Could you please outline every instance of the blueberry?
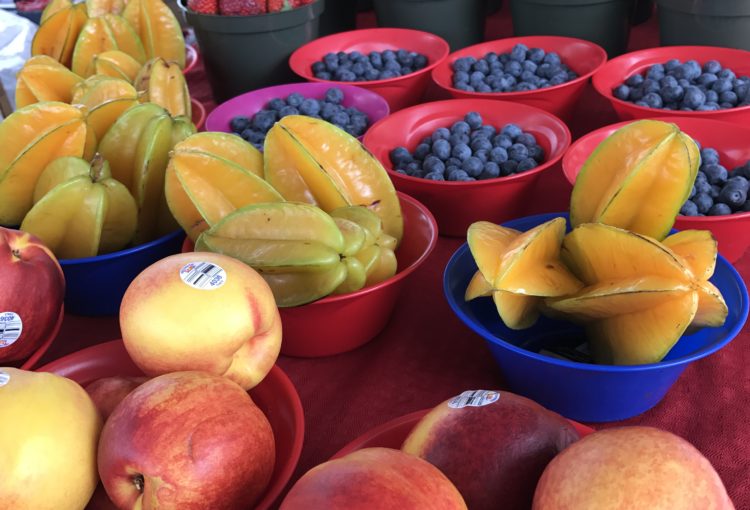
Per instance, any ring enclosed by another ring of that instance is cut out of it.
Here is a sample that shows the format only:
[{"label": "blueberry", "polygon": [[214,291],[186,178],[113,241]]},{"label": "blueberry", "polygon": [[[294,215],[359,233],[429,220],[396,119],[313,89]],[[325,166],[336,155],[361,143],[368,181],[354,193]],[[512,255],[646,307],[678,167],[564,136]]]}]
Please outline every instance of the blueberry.
[{"label": "blueberry", "polygon": [[645,101],[641,100],[637,101],[634,104],[638,106],[647,108],[650,106]]},{"label": "blueberry", "polygon": [[711,90],[712,90],[719,94],[726,91],[732,90],[733,87],[731,79],[725,78],[720,78],[711,84]]},{"label": "blueberry", "polygon": [[476,60],[472,57],[464,57],[456,60],[453,64],[453,68],[454,72],[457,71],[470,72],[473,65]]},{"label": "blueberry", "polygon": [[483,164],[487,163],[488,159],[489,153],[486,149],[481,149],[474,152],[474,157],[476,157],[481,160]]},{"label": "blueberry", "polygon": [[518,62],[523,62],[526,58],[528,50],[527,46],[523,44],[517,44],[511,49],[510,56],[511,60]]},{"label": "blueberry", "polygon": [[490,139],[495,136],[496,132],[496,130],[493,125],[486,124],[488,125],[483,125],[479,130],[484,133],[485,133],[488,139]]},{"label": "blueberry", "polygon": [[451,167],[451,168],[447,169],[448,179],[450,181],[462,181],[469,176],[463,169],[459,168],[455,168]]},{"label": "blueberry", "polygon": [[[253,128],[259,131],[263,132],[267,132],[273,125],[277,119],[277,112],[270,110],[261,110],[254,116],[252,120],[252,124]],[[284,109],[279,113],[279,117],[284,110]],[[287,108],[292,108],[290,107],[284,107]]]},{"label": "blueberry", "polygon": [[328,72],[320,72],[315,75],[318,79],[325,80],[332,80],[333,78],[333,76]]},{"label": "blueberry", "polygon": [[514,91],[528,91],[535,90],[539,87],[531,83],[521,81],[523,82],[518,83],[514,89]]},{"label": "blueberry", "polygon": [[430,180],[445,180],[444,175],[442,172],[435,171],[433,172],[429,172],[423,176],[425,177],[423,178]]},{"label": "blueberry", "polygon": [[485,83],[481,83],[477,85],[476,90],[478,92],[484,93],[488,93],[492,92],[492,88],[487,84]]},{"label": "blueberry", "polygon": [[660,86],[663,88],[669,86],[676,86],[678,85],[678,81],[673,76],[669,75],[667,75],[659,81]]},{"label": "blueberry", "polygon": [[723,203],[736,210],[743,206],[747,198],[747,190],[735,185],[728,185],[723,187],[717,198],[717,202]]},{"label": "blueberry", "polygon": [[493,147],[489,154],[489,160],[495,163],[502,163],[508,160],[508,154],[505,148],[499,147]]},{"label": "blueberry", "polygon": [[746,201],[744,205],[742,206],[741,211],[742,212],[750,212],[750,201]]},{"label": "blueberry", "polygon": [[430,155],[425,158],[423,165],[423,169],[426,173],[437,172],[441,173],[441,174],[445,172],[445,164],[440,158]]},{"label": "blueberry", "polygon": [[718,78],[715,74],[709,73],[702,73],[696,81],[697,84],[707,87],[714,82],[718,80]]},{"label": "blueberry", "polygon": [[545,53],[544,49],[536,48],[531,48],[527,53],[528,59],[534,63],[539,64],[544,61]]},{"label": "blueberry", "polygon": [[665,74],[665,70],[663,64],[653,64],[648,70],[646,74],[646,78],[657,80],[664,78]]},{"label": "blueberry", "polygon": [[686,216],[698,216],[698,207],[693,201],[689,200],[683,204],[679,214]]},{"label": "blueberry", "polygon": [[525,132],[523,132],[515,138],[515,142],[522,144],[529,148],[536,145],[536,140],[533,134]]},{"label": "blueberry", "polygon": [[251,122],[250,118],[246,116],[236,116],[230,120],[230,129],[235,133],[241,133],[248,128]]},{"label": "blueberry", "polygon": [[613,96],[621,100],[627,100],[629,96],[630,92],[630,88],[626,84],[622,84],[614,89]]},{"label": "blueberry", "polygon": [[523,71],[528,71],[534,74],[538,67],[537,64],[530,60],[525,60],[522,64]]},{"label": "blueberry", "polygon": [[740,176],[744,177],[749,180],[750,180],[750,161],[749,161],[745,163],[745,164],[734,169],[732,173],[732,176]]},{"label": "blueberry", "polygon": [[489,64],[495,63],[499,63],[499,58],[497,53],[493,52],[489,52],[483,57]]},{"label": "blueberry", "polygon": [[396,71],[388,69],[387,69],[383,71],[382,71],[376,79],[377,80],[382,80],[395,78],[401,75]]},{"label": "blueberry", "polygon": [[489,134],[481,129],[477,129],[473,131],[472,131],[470,135],[470,139],[472,142],[477,139],[489,139]]},{"label": "blueberry", "polygon": [[678,86],[671,86],[662,88],[661,92],[661,96],[664,102],[678,102],[682,100],[684,94],[684,90],[681,86],[677,85]]},{"label": "blueberry", "polygon": [[507,149],[511,147],[513,143],[512,138],[506,133],[502,133],[493,138],[493,146],[497,147],[501,147]]},{"label": "blueberry", "polygon": [[553,67],[552,65],[547,63],[542,63],[538,68],[536,74],[541,77],[546,78],[550,78],[555,75],[558,71],[558,69]]},{"label": "blueberry", "polygon": [[744,100],[748,98],[748,92],[750,89],[750,83],[742,82],[742,83],[735,85],[733,89],[737,96],[739,101]]},{"label": "blueberry", "polygon": [[732,211],[729,205],[722,203],[715,203],[708,211],[706,214],[710,216],[715,216],[728,215],[732,213]]},{"label": "blueberry", "polygon": [[735,73],[730,69],[726,68],[725,68],[720,71],[716,73],[719,79],[725,79],[734,80],[736,77]]},{"label": "blueberry", "polygon": [[248,142],[254,145],[263,143],[265,139],[265,133],[251,128],[248,128],[242,132],[241,137]]},{"label": "blueberry", "polygon": [[725,187],[732,186],[738,187],[742,189],[746,192],[750,190],[750,181],[745,177],[740,175],[736,175],[733,171],[730,178],[727,181]]},{"label": "blueberry", "polygon": [[677,59],[671,59],[664,64],[665,70],[666,72],[670,72],[677,68],[677,67],[681,65],[681,62]]},{"label": "blueberry", "polygon": [[698,88],[694,86],[690,86],[685,89],[682,101],[682,105],[693,109],[697,109],[705,103],[706,97],[704,93]]},{"label": "blueberry", "polygon": [[469,176],[474,177],[478,177],[481,173],[484,167],[483,162],[478,158],[472,156],[467,159],[463,163],[462,168]]},{"label": "blueberry", "polygon": [[412,156],[409,152],[405,147],[398,147],[390,151],[389,156],[390,160],[393,165],[398,166],[402,164],[407,164],[412,162],[413,160]]},{"label": "blueberry", "polygon": [[414,152],[414,157],[420,160],[424,160],[431,152],[431,146],[423,143],[417,146]]},{"label": "blueberry", "polygon": [[549,85],[553,86],[555,85],[559,85],[568,81],[568,78],[566,73],[562,72],[563,73],[558,73],[551,77],[549,81]]},{"label": "blueberry", "polygon": [[460,168],[462,165],[462,160],[459,159],[455,157],[451,157],[446,160],[446,167],[454,166]]},{"label": "blueberry", "polygon": [[641,87],[644,93],[644,96],[650,93],[654,92],[658,92],[661,88],[657,80],[649,79],[645,79]]},{"label": "blueberry", "polygon": [[521,75],[520,77],[521,83],[530,83],[535,85],[539,82],[540,78],[533,72],[532,71],[524,70]]},{"label": "blueberry", "polygon": [[553,66],[553,67],[557,67],[561,65],[561,60],[558,54],[554,52],[551,52],[546,54],[543,60],[544,63],[547,63]]},{"label": "blueberry", "polygon": [[514,124],[507,124],[502,128],[501,133],[509,137],[514,141],[518,136],[522,134],[523,132],[520,127]]},{"label": "blueberry", "polygon": [[[705,174],[702,169],[704,163],[705,162],[701,161],[701,166],[696,174],[695,183],[706,182],[707,182],[707,178]],[[707,149],[709,148],[705,149],[701,149],[701,157],[703,160],[703,150],[710,150],[716,152],[712,149]],[[717,155],[716,163],[718,163],[718,157]]]},{"label": "blueberry", "polygon": [[719,164],[704,165],[706,166],[702,169],[706,175],[709,184],[720,184],[726,182],[728,175],[727,169],[723,166]]},{"label": "blueberry", "polygon": [[355,73],[349,70],[343,69],[339,69],[333,74],[338,81],[349,82],[357,81],[357,77]]},{"label": "blueberry", "polygon": [[475,91],[474,87],[465,83],[459,83],[455,85],[455,88],[462,91],[471,92]]},{"label": "blueberry", "polygon": [[496,178],[500,176],[500,166],[494,162],[490,161],[484,164],[484,168],[480,175],[479,174],[479,179],[485,179]]},{"label": "blueberry", "polygon": [[340,111],[333,115],[330,122],[335,125],[341,127],[346,125],[351,121],[349,116],[346,112]]},{"label": "blueberry", "polygon": [[302,115],[310,116],[319,114],[320,110],[320,105],[317,100],[308,98],[303,101],[304,102],[300,105],[299,110]]},{"label": "blueberry", "polygon": [[431,138],[432,142],[434,143],[439,140],[448,140],[451,134],[450,129],[443,127],[437,129],[432,133]]},{"label": "blueberry", "polygon": [[473,140],[470,145],[471,149],[475,152],[481,150],[489,151],[492,150],[493,146],[491,142],[488,138],[478,137]]},{"label": "blueberry", "polygon": [[711,189],[709,193],[709,195],[715,202],[721,192],[722,187],[718,184],[711,184]]},{"label": "blueberry", "polygon": [[630,76],[624,83],[630,87],[636,87],[642,84],[644,80],[643,76],[639,74],[637,74]]},{"label": "blueberry", "polygon": [[696,181],[695,185],[694,185],[696,189],[696,193],[703,193],[710,194],[712,189],[711,184],[704,180],[700,182]]},{"label": "blueberry", "polygon": [[519,162],[517,169],[517,172],[522,172],[530,170],[538,166],[537,162],[532,158],[526,158]]},{"label": "blueberry", "polygon": [[428,62],[428,57],[422,54],[417,54],[414,58],[414,66],[415,70],[419,70],[422,69],[427,66]]},{"label": "blueberry", "polygon": [[451,134],[451,135],[448,140],[451,145],[454,146],[460,144],[466,144],[468,145],[470,141],[469,136],[464,134]]},{"label": "blueberry", "polygon": [[463,71],[459,71],[454,73],[453,77],[453,81],[454,85],[458,83],[468,83],[469,81],[469,74]]},{"label": "blueberry", "polygon": [[706,214],[713,205],[713,200],[709,194],[705,193],[697,193],[692,200],[695,204],[700,214]]},{"label": "blueberry", "polygon": [[471,129],[475,130],[480,128],[483,123],[482,118],[480,114],[476,112],[470,112],[465,115],[464,121],[469,125]]},{"label": "blueberry", "polygon": [[706,104],[711,103],[713,103],[718,104],[719,96],[717,92],[713,90],[709,89],[704,92],[706,97]]},{"label": "blueberry", "polygon": [[444,161],[448,159],[451,155],[451,144],[447,140],[443,139],[439,139],[434,142],[432,148],[432,153],[439,158]]},{"label": "blueberry", "polygon": [[406,170],[407,175],[413,176],[417,176],[421,177],[422,173],[421,164],[416,161],[412,161],[406,165]]},{"label": "blueberry", "polygon": [[381,54],[378,52],[373,51],[369,55],[369,60],[372,65],[373,66],[377,68],[381,68],[383,64]]},{"label": "blueberry", "polygon": [[689,194],[689,198],[693,198],[697,192],[695,184],[694,183]]},{"label": "blueberry", "polygon": [[322,118],[328,121],[336,114],[339,110],[336,105],[329,103],[323,103],[321,109],[320,114]]},{"label": "blueberry", "polygon": [[431,146],[432,142],[432,137],[430,134],[429,136],[425,136],[421,141],[421,143],[426,144],[429,146]]},{"label": "blueberry", "polygon": [[529,158],[528,148],[524,145],[519,143],[515,143],[509,148],[508,153],[509,159],[519,162],[519,163],[525,159]]},{"label": "blueberry", "polygon": [[483,60],[479,60],[473,65],[473,70],[481,73],[485,75],[489,74],[490,70],[489,65],[487,61],[482,59]]},{"label": "blueberry", "polygon": [[517,161],[509,160],[500,164],[500,172],[501,176],[505,176],[510,175],[516,173],[518,165]]},{"label": "blueberry", "polygon": [[529,147],[528,153],[529,151],[529,156],[535,160],[539,163],[543,162],[544,158],[544,151],[541,146],[537,145],[533,145],[535,146]]},{"label": "blueberry", "polygon": [[635,102],[642,100],[643,96],[645,95],[642,88],[640,87],[633,87],[635,88],[631,88],[629,99],[630,101]]},{"label": "blueberry", "polygon": [[472,150],[468,145],[464,144],[458,144],[453,147],[452,152],[451,151],[452,156],[464,162],[469,159],[472,155]]},{"label": "blueberry", "polygon": [[731,90],[720,92],[719,97],[720,104],[724,104],[732,105],[729,107],[733,107],[737,104],[738,100],[737,94]]},{"label": "blueberry", "polygon": [[662,108],[663,105],[662,98],[659,94],[654,92],[651,92],[646,94],[643,98],[643,102],[650,108]]}]

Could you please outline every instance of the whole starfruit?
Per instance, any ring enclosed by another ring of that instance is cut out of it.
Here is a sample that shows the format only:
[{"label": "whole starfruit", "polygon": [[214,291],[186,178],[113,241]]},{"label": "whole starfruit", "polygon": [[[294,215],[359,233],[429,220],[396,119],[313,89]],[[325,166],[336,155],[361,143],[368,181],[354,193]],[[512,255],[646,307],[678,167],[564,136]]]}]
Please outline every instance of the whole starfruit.
[{"label": "whole starfruit", "polygon": [[99,141],[121,115],[128,109],[138,104],[138,93],[130,83],[122,79],[105,76],[92,76],[74,86],[71,104],[84,106],[86,113],[86,121]]},{"label": "whole starfruit", "polygon": [[191,102],[188,87],[181,69],[177,63],[165,61],[162,57],[157,57],[146,62],[134,79],[134,86],[140,94],[140,101],[154,103],[163,107],[173,116],[185,116],[191,118]]},{"label": "whole starfruit", "polygon": [[45,9],[42,14],[41,23],[32,40],[31,55],[47,55],[70,68],[75,45],[79,35],[88,18],[84,3],[74,4],[69,0],[53,0]]},{"label": "whole starfruit", "polygon": [[35,194],[40,197],[21,223],[21,229],[39,237],[56,256],[63,259],[89,257],[122,249],[130,243],[135,232],[137,211],[134,199],[123,185],[111,177],[108,163],[98,154],[91,163],[81,158],[69,157],[54,160],[45,168],[40,178],[41,189]]},{"label": "whole starfruit", "polygon": [[100,53],[94,56],[86,72],[86,76],[96,75],[113,77],[125,80],[132,83],[135,79],[142,66],[139,62],[129,55],[119,50],[108,50]]},{"label": "whole starfruit", "polygon": [[68,103],[72,100],[73,87],[82,81],[82,78],[74,73],[54,59],[45,55],[38,55],[29,58],[17,75],[17,83],[15,95],[16,107],[21,108],[27,105],[43,101],[58,101]]},{"label": "whole starfruit", "polygon": [[146,59],[146,54],[142,42],[131,24],[124,17],[114,14],[105,14],[100,17],[88,18],[77,39],[72,57],[71,67],[72,71],[82,76],[86,74],[95,56],[106,51],[119,50],[127,54],[137,61],[143,63]]},{"label": "whole starfruit", "polygon": [[121,14],[135,30],[143,44],[147,60],[160,57],[168,61],[176,62],[180,68],[185,68],[185,43],[181,27],[170,7],[161,0],[129,0]]}]

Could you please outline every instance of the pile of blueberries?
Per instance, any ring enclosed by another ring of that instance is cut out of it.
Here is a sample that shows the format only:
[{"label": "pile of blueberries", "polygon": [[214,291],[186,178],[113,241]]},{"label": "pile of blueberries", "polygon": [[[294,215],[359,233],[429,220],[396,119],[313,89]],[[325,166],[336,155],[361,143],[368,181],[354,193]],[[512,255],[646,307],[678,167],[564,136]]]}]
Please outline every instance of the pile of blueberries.
[{"label": "pile of blueberries", "polygon": [[681,208],[680,214],[687,216],[715,216],[750,211],[750,202],[747,198],[750,185],[750,161],[736,168],[730,172],[720,164],[718,152],[712,148],[702,148],[701,153],[701,163],[690,197]]},{"label": "pile of blueberries", "polygon": [[426,67],[428,63],[428,59],[425,55],[403,49],[394,50],[372,51],[368,55],[358,51],[331,53],[326,54],[323,59],[312,64],[312,72],[317,79],[347,82],[372,81],[390,79],[410,74]]},{"label": "pile of blueberries", "polygon": [[613,89],[613,97],[645,107],[667,110],[696,111],[712,111],[750,105],[750,79],[746,76],[738,77],[730,68],[725,68],[716,60],[707,61],[701,66],[696,60],[689,60],[683,63],[675,58],[663,64],[654,64],[643,74],[635,74],[626,79],[624,83]]},{"label": "pile of blueberries", "polygon": [[397,147],[390,152],[390,159],[395,171],[399,173],[432,180],[471,181],[501,177],[530,170],[538,166],[544,159],[544,151],[531,133],[525,132],[515,124],[507,124],[498,131],[494,126],[484,124],[479,113],[469,112],[462,121],[455,122],[450,128],[441,127],[422,140],[412,154],[404,147]]},{"label": "pile of blueberries", "polygon": [[255,114],[252,118],[245,116],[236,116],[230,122],[231,130],[256,147],[262,149],[266,134],[275,122],[288,115],[304,115],[328,121],[355,137],[361,136],[369,126],[370,120],[366,114],[355,108],[343,106],[344,92],[338,88],[330,88],[326,92],[323,100],[307,98],[298,93],[291,93],[286,99],[276,98],[267,103],[266,107]]},{"label": "pile of blueberries", "polygon": [[488,52],[483,58],[465,57],[457,59],[452,65],[453,71],[453,87],[463,91],[488,93],[529,91],[559,85],[574,79],[579,76],[562,62],[560,56],[554,52],[546,53],[543,49],[537,48],[529,49],[525,44],[516,44],[509,53]]}]

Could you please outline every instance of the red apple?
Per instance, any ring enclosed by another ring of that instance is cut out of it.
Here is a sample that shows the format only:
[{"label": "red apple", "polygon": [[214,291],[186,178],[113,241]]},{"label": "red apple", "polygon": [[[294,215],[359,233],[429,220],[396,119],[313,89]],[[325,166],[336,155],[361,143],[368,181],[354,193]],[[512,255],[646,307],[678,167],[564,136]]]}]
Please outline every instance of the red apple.
[{"label": "red apple", "polygon": [[224,377],[203,372],[175,372],[153,378],[132,391],[117,407],[106,422],[100,439],[98,455],[99,474],[108,495],[118,508],[145,510],[233,510],[252,507],[265,490],[270,480],[275,460],[275,446],[273,433],[267,418],[238,384]]},{"label": "red apple", "polygon": [[536,489],[533,502],[533,510],[622,510],[638,509],[659,510],[735,510],[718,474],[708,460],[689,442],[672,433],[651,427],[631,426],[598,431],[585,437],[558,455],[546,468]]},{"label": "red apple", "polygon": [[423,460],[395,449],[383,448],[364,448],[341,458],[329,461],[311,469],[297,481],[281,504],[280,510],[423,510],[466,510],[466,505],[458,491],[438,469]]},{"label": "red apple", "polygon": [[62,309],[65,291],[65,282],[62,270],[57,260],[50,250],[35,236],[21,231],[0,227],[0,309],[0,364],[25,359],[32,355],[53,333]]},{"label": "red apple", "polygon": [[580,437],[570,421],[529,399],[507,392],[478,390],[466,392],[435,407],[414,428],[403,444],[403,451],[421,457],[436,466],[454,483],[472,510],[528,510],[531,504],[535,487],[546,465],[561,451]]},{"label": "red apple", "polygon": [[146,377],[134,377],[115,376],[98,379],[85,386],[85,389],[94,402],[94,403],[105,421],[121,401],[131,392],[143,383],[149,379]]}]

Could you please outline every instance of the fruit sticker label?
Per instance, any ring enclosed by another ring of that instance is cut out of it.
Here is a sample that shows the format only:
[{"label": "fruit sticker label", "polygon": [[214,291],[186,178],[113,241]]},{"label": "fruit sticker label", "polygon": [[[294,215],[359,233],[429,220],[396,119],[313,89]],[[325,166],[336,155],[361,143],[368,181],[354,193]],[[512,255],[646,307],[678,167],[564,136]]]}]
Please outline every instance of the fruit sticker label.
[{"label": "fruit sticker label", "polygon": [[448,406],[451,408],[458,409],[466,407],[479,407],[491,404],[499,400],[500,395],[499,391],[477,390],[466,391],[448,401]]},{"label": "fruit sticker label", "polygon": [[192,262],[182,267],[180,271],[180,277],[186,284],[194,288],[205,290],[211,290],[218,289],[226,283],[227,275],[223,268],[215,264],[207,262]]},{"label": "fruit sticker label", "polygon": [[9,374],[5,372],[0,370],[0,387],[1,387],[7,384],[10,380],[10,376]]},{"label": "fruit sticker label", "polygon": [[23,328],[23,323],[21,318],[17,313],[10,311],[3,312],[0,312],[0,348],[4,348],[9,346],[16,342],[21,335]]}]

